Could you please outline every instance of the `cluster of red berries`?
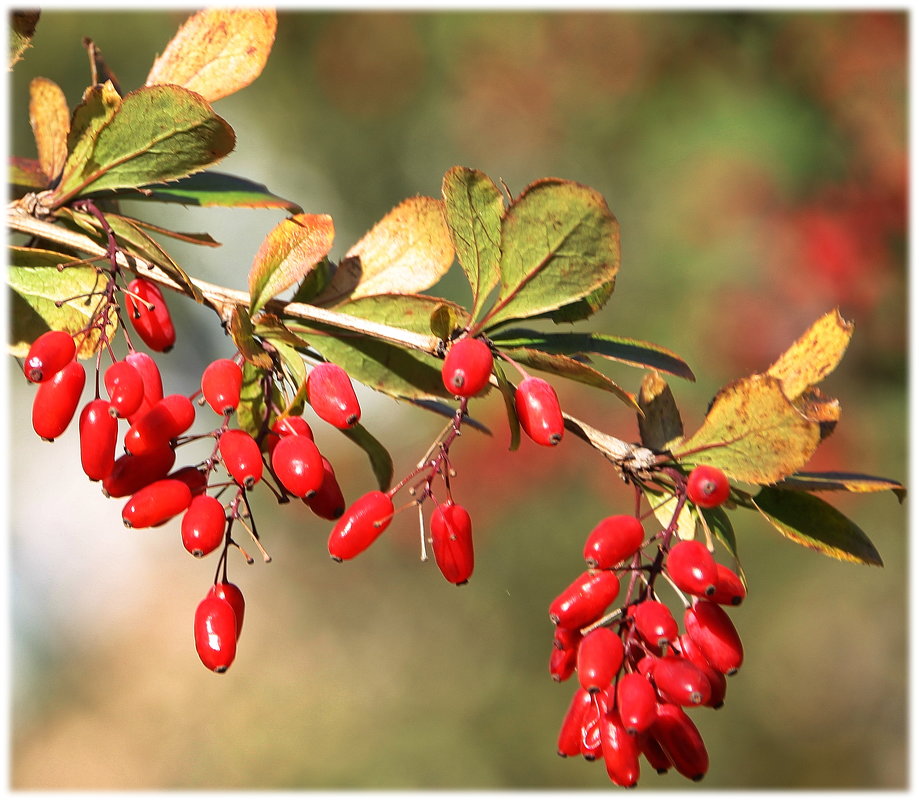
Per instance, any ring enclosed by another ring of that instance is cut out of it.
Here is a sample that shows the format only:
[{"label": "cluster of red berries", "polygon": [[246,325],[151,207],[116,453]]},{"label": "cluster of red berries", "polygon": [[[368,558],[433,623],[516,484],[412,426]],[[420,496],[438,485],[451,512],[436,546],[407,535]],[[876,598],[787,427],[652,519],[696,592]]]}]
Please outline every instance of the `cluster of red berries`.
[{"label": "cluster of red berries", "polygon": [[[685,709],[698,706],[721,707],[725,698],[726,678],[736,672],[744,659],[741,641],[724,607],[741,603],[747,591],[736,571],[716,562],[709,547],[698,539],[674,539],[676,521],[647,540],[640,518],[618,514],[602,520],[589,534],[582,552],[588,568],[551,602],[549,616],[555,628],[549,668],[551,676],[561,683],[577,672],[579,685],[564,716],[558,737],[557,750],[562,757],[581,755],[590,762],[602,757],[611,782],[628,788],[638,783],[642,755],[659,774],[672,768],[692,780],[701,780],[710,766],[703,738]],[[706,509],[722,504],[730,495],[730,486],[723,472],[710,466],[698,466],[675,489],[681,505],[687,501]],[[683,604],[682,625],[657,593],[656,580],[663,575]],[[608,611],[619,596],[622,578],[629,579],[624,601],[614,611]]]}]

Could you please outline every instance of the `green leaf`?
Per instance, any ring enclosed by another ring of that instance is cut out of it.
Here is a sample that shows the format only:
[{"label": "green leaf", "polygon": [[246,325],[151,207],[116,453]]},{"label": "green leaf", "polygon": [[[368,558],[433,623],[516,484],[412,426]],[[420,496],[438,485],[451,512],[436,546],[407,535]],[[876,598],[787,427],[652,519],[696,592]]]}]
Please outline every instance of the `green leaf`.
[{"label": "green leaf", "polygon": [[532,348],[551,353],[558,353],[574,356],[580,354],[590,355],[594,354],[630,365],[666,372],[693,381],[695,377],[687,364],[673,352],[656,344],[633,339],[589,332],[542,332],[530,329],[514,328],[495,333],[490,337],[497,346],[510,348],[521,347]]},{"label": "green leaf", "polygon": [[310,304],[325,288],[331,279],[333,272],[333,267],[328,258],[319,261],[314,267],[303,279],[291,297],[291,302]]},{"label": "green leaf", "polygon": [[343,434],[365,451],[369,459],[380,490],[385,491],[390,487],[394,471],[393,460],[386,448],[359,423],[347,429],[339,429]]},{"label": "green leaf", "polygon": [[638,398],[639,409],[638,422],[641,441],[644,446],[656,451],[665,451],[669,443],[683,437],[683,425],[679,410],[669,386],[655,371],[646,374],[642,382]]},{"label": "green leaf", "polygon": [[134,190],[128,189],[118,192],[126,194],[133,200],[146,200],[158,202],[175,203],[187,206],[249,208],[282,208],[295,215],[304,210],[297,204],[273,194],[263,185],[237,176],[211,171],[203,171],[180,179],[168,184],[150,184]]},{"label": "green leaf", "polygon": [[860,493],[891,490],[901,503],[906,498],[906,488],[899,482],[889,479],[859,473],[841,472],[796,472],[775,486],[779,489],[791,489],[813,491],[844,491]]},{"label": "green leaf", "polygon": [[9,171],[8,178],[12,197],[17,198],[22,196],[29,192],[37,192],[47,188],[49,180],[42,170],[37,160],[10,156],[9,161]]},{"label": "green leaf", "polygon": [[484,306],[491,291],[498,283],[501,246],[501,219],[505,209],[502,194],[493,181],[480,171],[461,167],[454,167],[445,174],[442,186],[446,218],[458,260],[472,288],[473,298],[472,317],[476,318]]},{"label": "green leaf", "polygon": [[586,186],[556,179],[544,179],[529,186],[506,211],[502,226],[501,281],[497,300],[478,327],[493,327],[502,322],[552,312],[586,298],[611,282],[618,271],[620,258],[618,223],[600,194]]},{"label": "green leaf", "polygon": [[499,361],[496,361],[493,366],[493,370],[498,382],[498,387],[502,395],[508,420],[510,434],[509,451],[514,451],[518,449],[521,438],[521,430],[519,420],[516,413],[515,396],[515,390],[509,382]]},{"label": "green leaf", "polygon": [[[254,437],[258,437],[266,428],[266,423],[269,417],[269,408],[266,402],[266,392],[262,381],[267,370],[249,361],[245,361],[242,366],[243,376],[239,405],[237,406],[236,415],[238,426]],[[283,401],[276,385],[271,392],[272,403],[278,408],[283,408]]]},{"label": "green leaf", "polygon": [[529,348],[508,348],[504,347],[500,350],[513,360],[526,366],[611,392],[637,411],[638,407],[635,397],[602,373],[576,359],[560,354],[547,353]]},{"label": "green leaf", "polygon": [[[24,356],[35,337],[49,329],[63,330],[75,335],[83,330],[105,301],[102,291],[105,287],[105,279],[93,266],[74,266],[59,270],[57,265],[73,263],[74,258],[68,254],[32,248],[11,247],[6,282],[34,312],[34,316],[25,314],[22,307],[14,318],[14,355]],[[99,329],[93,329],[89,334],[77,338],[77,353],[80,358],[87,358],[96,352],[100,339]],[[117,328],[117,319],[112,311],[107,320],[107,333],[110,338]]]},{"label": "green leaf", "polygon": [[881,557],[865,533],[856,525],[828,503],[810,493],[765,486],[754,498],[755,507],[781,534],[799,544],[840,560],[882,566]]},{"label": "green leaf", "polygon": [[771,484],[799,470],[812,456],[820,440],[820,425],[802,416],[784,394],[781,380],[767,375],[754,375],[727,385],[716,396],[702,425],[691,437],[673,445],[671,451],[676,459],[686,465],[708,464],[720,468],[731,478],[743,482],[762,484]]},{"label": "green leaf", "polygon": [[249,273],[250,314],[254,314],[270,300],[307,276],[328,255],[334,240],[334,227],[331,216],[324,214],[300,214],[281,221],[267,236],[258,250]]},{"label": "green leaf", "polygon": [[55,203],[60,206],[75,196],[123,188],[132,188],[181,178],[203,169],[227,155],[236,143],[232,128],[199,96],[177,86],[148,86],[120,98],[110,82],[89,90],[83,103],[75,111],[68,143],[69,156],[59,185],[55,191]]}]

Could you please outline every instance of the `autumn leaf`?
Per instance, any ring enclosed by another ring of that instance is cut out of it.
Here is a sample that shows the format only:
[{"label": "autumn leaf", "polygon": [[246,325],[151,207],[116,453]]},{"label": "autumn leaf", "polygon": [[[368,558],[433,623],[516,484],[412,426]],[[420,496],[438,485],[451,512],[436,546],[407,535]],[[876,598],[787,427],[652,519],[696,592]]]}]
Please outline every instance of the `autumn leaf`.
[{"label": "autumn leaf", "polygon": [[268,9],[239,9],[213,8],[196,13],[187,20],[154,63],[146,80],[146,85],[171,84],[182,86],[202,96],[205,100],[212,102],[242,89],[256,79],[262,72],[274,42],[277,23],[276,12]]},{"label": "autumn leaf", "polygon": [[58,85],[49,79],[38,77],[31,81],[30,88],[29,117],[36,143],[39,163],[42,170],[49,179],[54,179],[59,175],[67,158],[67,141],[70,124],[70,113],[64,93]]}]

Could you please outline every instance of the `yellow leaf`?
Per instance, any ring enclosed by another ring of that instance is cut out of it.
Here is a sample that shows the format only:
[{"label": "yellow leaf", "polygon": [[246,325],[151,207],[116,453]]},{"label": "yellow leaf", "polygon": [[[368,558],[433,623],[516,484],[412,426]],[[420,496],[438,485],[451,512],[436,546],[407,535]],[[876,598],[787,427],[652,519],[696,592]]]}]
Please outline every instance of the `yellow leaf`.
[{"label": "yellow leaf", "polygon": [[641,441],[644,446],[656,451],[665,450],[668,443],[683,435],[683,427],[681,417],[672,393],[666,381],[656,371],[647,373],[642,382],[638,398],[638,404],[642,413],[638,418]]},{"label": "yellow leaf", "polygon": [[277,24],[276,11],[265,9],[239,9],[213,8],[196,13],[187,20],[154,63],[146,81],[147,86],[159,84],[176,84],[197,93],[210,103],[246,87],[261,74],[273,45]]},{"label": "yellow leaf", "polygon": [[52,180],[60,174],[67,157],[67,140],[70,124],[70,113],[64,93],[57,84],[46,78],[38,77],[31,80],[29,112],[30,122],[36,142],[39,165],[47,177]]}]

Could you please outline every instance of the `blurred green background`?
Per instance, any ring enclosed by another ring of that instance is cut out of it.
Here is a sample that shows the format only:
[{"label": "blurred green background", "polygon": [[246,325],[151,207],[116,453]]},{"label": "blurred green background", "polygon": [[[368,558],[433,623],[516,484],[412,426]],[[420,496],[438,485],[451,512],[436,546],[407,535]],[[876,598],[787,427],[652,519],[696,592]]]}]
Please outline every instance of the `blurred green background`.
[{"label": "blurred green background", "polygon": [[[812,464],[906,479],[906,112],[907,14],[902,12],[317,13],[286,11],[266,70],[252,86],[214,105],[238,132],[237,150],[218,169],[258,180],[311,211],[334,215],[337,257],[392,206],[410,194],[439,194],[441,175],[455,163],[480,168],[518,193],[531,180],[550,175],[581,181],[601,191],[622,224],[623,262],[616,293],[594,324],[601,331],[651,340],[677,351],[695,368],[697,383],[671,382],[689,431],[701,421],[708,399],[727,381],[764,368],[818,316],[837,305],[857,327],[848,355],[824,387],[842,401],[843,421]],[[216,560],[194,561],[181,548],[177,522],[149,532],[122,529],[120,507],[84,480],[73,431],[51,445],[38,441],[27,423],[33,389],[13,381],[10,420],[12,648],[11,781],[15,789],[512,789],[607,788],[603,765],[555,757],[555,735],[574,686],[553,684],[548,675],[550,599],[581,570],[581,543],[598,518],[630,509],[630,495],[602,459],[572,437],[550,453],[531,445],[509,454],[500,398],[481,400],[474,412],[494,429],[493,438],[470,433],[455,447],[456,493],[475,517],[477,565],[470,585],[456,589],[418,559],[416,524],[406,518],[361,558],[340,566],[326,556],[327,525],[299,508],[277,507],[262,496],[255,512],[272,564],[230,565],[249,602],[238,658],[227,676],[213,676],[198,663],[191,637],[192,612],[211,581]],[[709,777],[699,786],[645,769],[641,786],[660,789],[903,788],[907,773],[907,512],[889,495],[839,498],[839,506],[870,534],[886,562],[883,570],[838,562],[799,548],[742,510],[734,518],[751,595],[734,613],[748,654],[721,710],[693,713],[712,756]],[[81,37],[93,38],[126,90],[142,85],[150,65],[186,16],[182,12],[44,11],[33,45],[11,77],[11,136],[15,155],[34,156],[27,111],[27,83],[37,75],[58,81],[74,106],[90,77]],[[155,208],[156,220],[181,230],[209,232],[225,245],[216,250],[175,247],[172,254],[194,275],[240,289],[260,241],[280,218],[280,212]],[[207,361],[232,352],[210,312],[173,301],[182,346],[161,359],[168,391],[192,392]],[[393,452],[399,476],[412,469],[442,422],[367,392],[364,422]],[[557,387],[567,410],[626,440],[637,437],[634,419],[616,400],[568,384]],[[316,440],[332,460],[349,499],[368,489],[373,479],[363,455],[335,432],[319,426]],[[614,379],[637,390],[639,370],[613,367]],[[446,282],[443,292],[464,298],[459,280]]]}]

